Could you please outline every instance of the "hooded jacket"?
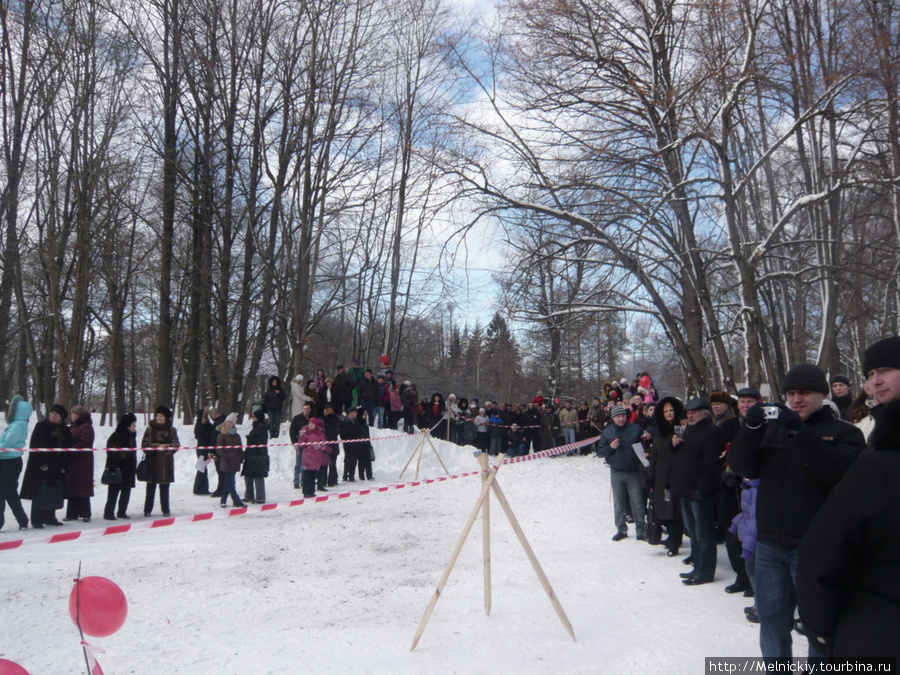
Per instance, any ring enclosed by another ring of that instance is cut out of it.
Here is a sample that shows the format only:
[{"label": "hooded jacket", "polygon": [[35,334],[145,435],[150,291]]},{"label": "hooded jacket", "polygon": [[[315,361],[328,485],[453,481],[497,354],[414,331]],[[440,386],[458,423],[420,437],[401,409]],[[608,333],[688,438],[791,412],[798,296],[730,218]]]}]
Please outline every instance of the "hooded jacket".
[{"label": "hooded jacket", "polygon": [[0,451],[0,460],[17,458],[22,456],[23,452],[20,448],[25,448],[27,440],[27,433],[28,421],[34,409],[29,402],[17,395],[12,399],[7,417],[9,426],[5,429],[0,437],[0,447],[6,451]]}]

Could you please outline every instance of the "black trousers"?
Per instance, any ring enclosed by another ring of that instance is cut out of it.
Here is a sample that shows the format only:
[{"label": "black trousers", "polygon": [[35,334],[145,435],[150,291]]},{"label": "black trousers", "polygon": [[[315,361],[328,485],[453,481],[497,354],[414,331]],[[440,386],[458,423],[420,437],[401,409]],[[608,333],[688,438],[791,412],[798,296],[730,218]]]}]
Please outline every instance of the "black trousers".
[{"label": "black trousers", "polygon": [[360,480],[371,480],[373,476],[372,469],[371,450],[367,447],[363,447],[358,452],[358,468]]},{"label": "black trousers", "polygon": [[306,469],[302,469],[301,479],[302,491],[304,498],[310,498],[315,496],[316,488],[316,482],[319,474],[319,470],[315,469],[310,470]]},{"label": "black trousers", "polygon": [[70,520],[74,520],[78,518],[91,518],[91,506],[89,497],[71,497],[67,499],[66,515],[66,519]]},{"label": "black trousers", "polygon": [[28,518],[25,512],[18,494],[18,480],[23,468],[23,461],[21,456],[13,459],[0,460],[0,528],[5,523],[5,506],[8,504],[20,527],[28,525]]},{"label": "black trousers", "polygon": [[343,481],[353,480],[355,476],[359,452],[357,443],[348,443],[344,445]]},{"label": "black trousers", "polygon": [[[146,492],[144,506],[144,514],[152,513],[155,499],[157,484],[153,483],[146,483]],[[163,514],[167,514],[170,512],[169,503],[169,492],[170,484],[159,484],[160,502],[160,506]]]},{"label": "black trousers", "polygon": [[[107,499],[104,511],[104,517],[110,517],[114,515],[125,516],[130,499],[130,495],[132,488],[128,487],[114,486],[108,486],[108,492]],[[118,509],[115,508],[118,501]]]}]

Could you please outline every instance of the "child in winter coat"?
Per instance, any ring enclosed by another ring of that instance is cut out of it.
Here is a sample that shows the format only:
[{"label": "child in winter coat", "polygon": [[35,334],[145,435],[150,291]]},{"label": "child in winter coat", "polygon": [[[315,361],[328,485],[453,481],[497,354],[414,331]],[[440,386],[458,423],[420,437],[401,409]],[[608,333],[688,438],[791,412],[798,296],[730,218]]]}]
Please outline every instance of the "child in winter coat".
[{"label": "child in winter coat", "polygon": [[237,413],[230,413],[223,424],[219,428],[216,452],[220,459],[220,468],[223,484],[221,498],[221,507],[225,508],[227,504],[227,497],[231,495],[234,507],[242,507],[247,506],[241,500],[237,493],[236,486],[236,476],[241,467],[243,456],[242,440],[236,429]]},{"label": "child in winter coat", "polygon": [[[756,503],[759,483],[759,479],[748,480],[744,479],[741,494],[741,512],[735,516],[729,529],[731,533],[737,536],[742,545],[742,552],[741,556],[745,561],[746,570],[751,582],[751,587],[755,592],[755,558],[757,538]],[[748,620],[755,624],[759,622],[755,604],[745,609]]]},{"label": "child in winter coat", "polygon": [[304,498],[314,498],[317,478],[320,469],[330,463],[330,450],[324,430],[324,421],[319,418],[313,418],[306,427],[299,435],[299,442],[304,443],[302,457],[302,489]]}]

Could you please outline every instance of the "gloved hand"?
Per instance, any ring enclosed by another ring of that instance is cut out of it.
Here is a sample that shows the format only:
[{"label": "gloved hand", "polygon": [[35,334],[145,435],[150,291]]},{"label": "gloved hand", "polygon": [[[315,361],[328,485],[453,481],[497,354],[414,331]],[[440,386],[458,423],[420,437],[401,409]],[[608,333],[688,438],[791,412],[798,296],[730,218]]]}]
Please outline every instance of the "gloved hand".
[{"label": "gloved hand", "polygon": [[798,413],[788,408],[783,407],[777,420],[778,424],[786,428],[790,432],[795,432],[800,430],[803,425],[802,419]]},{"label": "gloved hand", "polygon": [[760,427],[765,421],[765,409],[763,405],[758,403],[748,409],[745,418],[746,425],[750,428],[755,429]]}]

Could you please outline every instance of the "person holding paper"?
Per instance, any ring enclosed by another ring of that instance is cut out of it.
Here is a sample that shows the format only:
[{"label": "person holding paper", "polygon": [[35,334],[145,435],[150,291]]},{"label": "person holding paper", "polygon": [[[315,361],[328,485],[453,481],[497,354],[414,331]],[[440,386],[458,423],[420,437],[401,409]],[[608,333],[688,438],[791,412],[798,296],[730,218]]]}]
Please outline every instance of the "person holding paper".
[{"label": "person holding paper", "polygon": [[614,542],[627,538],[626,507],[626,499],[630,501],[638,540],[644,540],[645,516],[645,501],[640,470],[641,464],[632,446],[639,441],[642,431],[640,426],[628,422],[628,412],[625,407],[617,405],[612,408],[611,415],[613,423],[603,430],[598,445],[597,455],[606,459],[611,471],[610,481],[613,494],[615,524],[618,531],[612,538]]}]

